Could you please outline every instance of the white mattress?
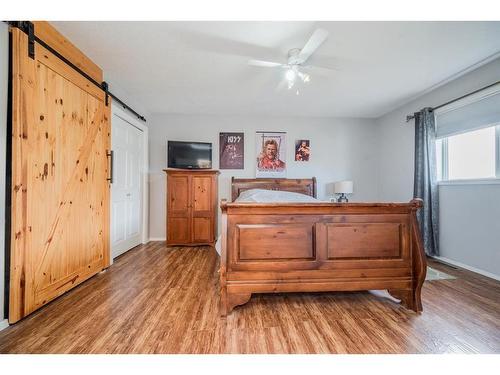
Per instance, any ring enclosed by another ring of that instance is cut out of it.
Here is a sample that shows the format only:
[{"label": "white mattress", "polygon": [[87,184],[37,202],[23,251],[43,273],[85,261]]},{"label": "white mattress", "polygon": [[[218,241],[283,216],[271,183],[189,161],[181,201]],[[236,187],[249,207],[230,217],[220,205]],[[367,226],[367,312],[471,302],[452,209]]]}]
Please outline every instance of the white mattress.
[{"label": "white mattress", "polygon": [[310,196],[304,194],[292,192],[284,191],[280,191],[261,189],[248,189],[250,190],[243,191],[235,201],[236,202],[245,202],[268,203],[295,202],[301,203],[314,202],[320,202],[320,200]]}]

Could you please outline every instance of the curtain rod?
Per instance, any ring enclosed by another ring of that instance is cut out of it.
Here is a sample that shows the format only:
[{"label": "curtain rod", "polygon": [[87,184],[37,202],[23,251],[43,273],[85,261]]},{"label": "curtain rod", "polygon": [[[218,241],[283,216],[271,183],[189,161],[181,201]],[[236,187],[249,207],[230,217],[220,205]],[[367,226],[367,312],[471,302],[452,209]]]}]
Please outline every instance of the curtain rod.
[{"label": "curtain rod", "polygon": [[77,66],[67,59],[44,41],[37,37],[34,33],[34,26],[32,22],[28,21],[4,21],[10,26],[19,29],[28,35],[29,41],[28,52],[34,59],[34,42],[36,42],[53,54],[93,84],[105,92],[106,96],[106,107],[108,104],[108,95],[112,97],[116,101],[125,109],[131,112],[139,119],[146,122],[145,117],[139,114],[116,96],[109,91],[108,84],[104,81],[100,83],[96,81]]},{"label": "curtain rod", "polygon": [[[435,107],[431,108],[431,112],[441,108],[460,100],[472,95],[489,88],[498,84],[500,84],[500,81],[497,81],[493,83],[481,88],[454,99],[442,104]],[[406,122],[408,122],[416,117],[414,116],[416,115],[407,115],[406,118]]]}]

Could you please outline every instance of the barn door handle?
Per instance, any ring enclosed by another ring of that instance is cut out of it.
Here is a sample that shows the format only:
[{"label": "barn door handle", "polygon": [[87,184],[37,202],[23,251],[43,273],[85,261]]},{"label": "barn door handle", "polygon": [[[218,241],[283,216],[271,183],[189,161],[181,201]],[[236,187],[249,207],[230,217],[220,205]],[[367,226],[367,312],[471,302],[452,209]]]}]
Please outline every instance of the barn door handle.
[{"label": "barn door handle", "polygon": [[106,153],[106,156],[110,158],[110,177],[106,179],[111,183],[113,183],[114,171],[114,167],[113,169],[114,163],[114,152],[115,151],[111,150],[110,151]]}]

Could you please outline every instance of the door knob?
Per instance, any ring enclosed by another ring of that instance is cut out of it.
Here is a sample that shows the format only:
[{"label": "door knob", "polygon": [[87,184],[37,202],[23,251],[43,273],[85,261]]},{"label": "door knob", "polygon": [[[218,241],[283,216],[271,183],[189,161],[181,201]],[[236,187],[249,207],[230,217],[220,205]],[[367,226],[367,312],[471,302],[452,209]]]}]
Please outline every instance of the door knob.
[{"label": "door knob", "polygon": [[131,193],[127,193],[126,196],[131,196]]}]

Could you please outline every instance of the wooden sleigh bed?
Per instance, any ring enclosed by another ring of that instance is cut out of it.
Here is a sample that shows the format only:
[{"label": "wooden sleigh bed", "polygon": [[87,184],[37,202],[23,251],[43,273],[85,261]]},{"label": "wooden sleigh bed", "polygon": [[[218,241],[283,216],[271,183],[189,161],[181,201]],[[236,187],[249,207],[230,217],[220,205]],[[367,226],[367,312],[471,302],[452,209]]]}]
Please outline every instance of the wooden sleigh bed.
[{"label": "wooden sleigh bed", "polygon": [[296,192],[316,197],[316,179],[236,179],[232,178],[232,203],[222,200],[222,241],[220,273],[221,299],[221,314],[225,316],[231,312],[235,306],[247,303],[253,293],[386,290],[407,308],[418,312],[422,312],[421,290],[426,274],[426,260],[415,213],[422,205],[422,200],[415,199],[408,203],[262,203],[234,202],[241,192],[255,188]]}]

